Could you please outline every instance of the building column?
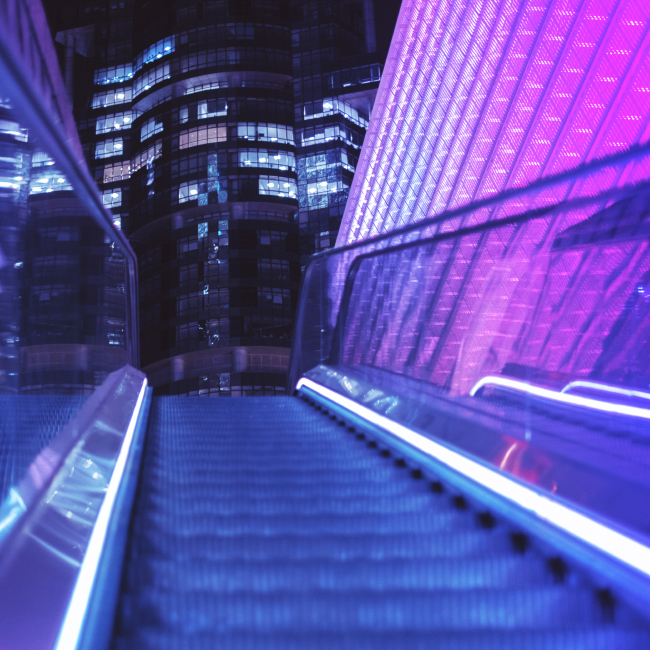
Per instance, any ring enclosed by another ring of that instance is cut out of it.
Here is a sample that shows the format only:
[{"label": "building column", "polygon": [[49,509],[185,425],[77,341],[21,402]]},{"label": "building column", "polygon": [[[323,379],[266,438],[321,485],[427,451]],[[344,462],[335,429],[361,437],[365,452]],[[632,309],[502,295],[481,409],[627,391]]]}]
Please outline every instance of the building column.
[{"label": "building column", "polygon": [[180,357],[176,357],[172,359],[171,369],[172,371],[172,381],[181,381],[184,377],[184,359]]},{"label": "building column", "polygon": [[246,349],[242,348],[237,348],[232,351],[232,366],[233,372],[243,372],[247,370],[248,362],[248,355]]},{"label": "building column", "polygon": [[365,33],[366,53],[373,53],[377,51],[375,25],[374,4],[373,0],[363,0],[363,9],[365,28]]}]

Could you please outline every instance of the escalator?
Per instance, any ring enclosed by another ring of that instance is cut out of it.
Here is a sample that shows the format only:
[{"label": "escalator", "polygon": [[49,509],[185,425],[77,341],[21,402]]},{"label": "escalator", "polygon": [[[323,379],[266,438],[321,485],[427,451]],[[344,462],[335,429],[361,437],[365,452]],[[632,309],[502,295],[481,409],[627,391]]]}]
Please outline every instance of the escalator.
[{"label": "escalator", "polygon": [[[602,147],[581,167],[562,166],[528,185],[522,176],[502,192],[440,211],[366,191],[368,210],[388,199],[395,229],[370,220],[359,226],[356,243],[319,252],[305,266],[297,304],[284,267],[274,265],[262,291],[289,297],[273,305],[273,319],[296,312],[289,365],[267,353],[278,343],[276,327],[253,328],[262,336],[242,336],[249,318],[258,318],[249,281],[266,267],[261,256],[281,249],[254,242],[244,253],[227,237],[231,209],[186,204],[173,212],[171,243],[138,260],[126,236],[150,238],[129,216],[115,185],[98,190],[84,158],[40,2],[0,2],[1,121],[0,250],[0,650],[262,649],[640,650],[650,648],[650,484],[647,425],[650,415],[650,267],[647,200],[650,148],[635,135]],[[222,397],[279,388],[274,381],[231,389],[267,355],[273,375],[286,371],[289,397],[228,399]],[[185,270],[203,279],[182,310],[172,289]],[[141,373],[140,336],[157,336],[156,361]],[[487,379],[502,385],[515,377],[527,379],[519,395],[476,388]],[[182,89],[177,82],[152,91],[176,113]],[[160,256],[174,260],[169,276],[147,276]],[[220,399],[152,396],[157,392],[188,390]],[[601,122],[610,130],[615,113],[630,104],[614,100]],[[139,321],[139,307],[148,300],[162,318]],[[242,278],[233,268],[244,259],[252,264]],[[168,300],[160,300],[160,283],[172,287]],[[221,296],[226,277],[235,300]],[[273,221],[294,219],[272,209]],[[130,174],[127,159],[113,165]],[[628,16],[623,5],[611,15]]]},{"label": "escalator", "polygon": [[78,411],[84,401],[84,397],[80,395],[0,395],[0,501],[5,498],[10,488],[18,483],[36,456],[55,436],[58,432]]},{"label": "escalator", "polygon": [[497,517],[361,427],[340,420],[324,407],[296,398],[251,398],[244,400],[213,400],[160,396],[153,401],[123,571],[112,648],[200,649],[205,648],[438,648],[633,649],[650,647],[649,625],[610,590],[597,583],[513,525]]}]

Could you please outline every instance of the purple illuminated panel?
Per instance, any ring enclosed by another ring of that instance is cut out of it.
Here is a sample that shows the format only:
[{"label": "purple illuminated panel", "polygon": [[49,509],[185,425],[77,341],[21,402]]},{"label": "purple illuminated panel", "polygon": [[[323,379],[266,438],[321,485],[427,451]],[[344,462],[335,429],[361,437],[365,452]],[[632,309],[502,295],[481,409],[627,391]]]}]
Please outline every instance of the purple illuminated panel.
[{"label": "purple illuminated panel", "polygon": [[[567,170],[647,142],[650,136],[650,4],[634,0],[568,1],[551,0],[479,2],[404,0],[337,242],[344,245],[386,232]],[[519,206],[522,211],[648,179],[650,166],[633,162],[626,169],[604,168],[601,172],[536,195],[534,202]],[[443,231],[505,216],[502,208],[494,207],[445,223]]]},{"label": "purple illuminated panel", "polygon": [[433,384],[455,395],[467,395],[484,376],[502,375],[529,380],[558,389],[578,378],[609,384],[642,388],[650,386],[650,231],[650,191],[637,189],[614,201],[603,196],[563,203],[532,219],[524,213],[519,221],[421,240],[387,250],[368,251],[353,261],[339,318],[337,361],[348,366],[362,366],[386,370]]},{"label": "purple illuminated panel", "polygon": [[[342,362],[384,368],[464,394],[484,375],[517,372],[513,367],[563,374],[566,382],[579,378],[642,389],[650,387],[650,337],[650,195],[647,182],[607,189],[590,197],[578,197],[540,209],[530,209],[572,186],[592,184],[597,188],[603,175],[625,177],[628,170],[650,167],[650,147],[646,146],[589,165],[586,170],[566,172],[413,225],[330,252],[312,262],[305,273],[303,296],[309,295],[308,306],[301,306],[296,338],[292,374],[296,382],[302,372],[331,358],[328,342],[334,341]],[[449,230],[451,222],[463,223],[463,230]],[[485,223],[485,213],[497,214],[500,218]]]}]

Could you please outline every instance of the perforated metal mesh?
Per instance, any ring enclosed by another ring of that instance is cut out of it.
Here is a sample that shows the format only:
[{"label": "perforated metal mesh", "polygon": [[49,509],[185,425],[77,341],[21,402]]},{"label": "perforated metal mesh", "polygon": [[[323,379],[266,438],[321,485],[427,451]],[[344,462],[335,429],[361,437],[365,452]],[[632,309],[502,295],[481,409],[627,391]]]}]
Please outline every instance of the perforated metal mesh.
[{"label": "perforated metal mesh", "polygon": [[[404,0],[337,242],[340,246],[403,226],[576,167],[647,142],[650,132],[650,5],[639,0],[552,0],[446,1]],[[528,209],[648,178],[649,165],[632,164],[623,170],[615,168],[557,187],[518,209]],[[473,215],[472,222],[504,216],[498,208]],[[446,226],[455,229],[463,222],[454,220]]]}]

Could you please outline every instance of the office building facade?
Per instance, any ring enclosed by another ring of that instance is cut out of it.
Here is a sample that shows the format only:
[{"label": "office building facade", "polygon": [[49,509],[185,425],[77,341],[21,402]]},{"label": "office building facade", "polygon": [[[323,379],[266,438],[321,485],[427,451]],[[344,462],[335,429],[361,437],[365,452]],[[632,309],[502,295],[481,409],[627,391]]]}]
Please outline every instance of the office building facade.
[{"label": "office building facade", "polygon": [[381,73],[381,64],[375,37],[373,0],[364,0],[359,3],[324,2],[298,3],[292,8],[294,19],[292,24],[295,111],[299,207],[298,215],[303,256],[334,246],[368,124]]},{"label": "office building facade", "polygon": [[291,4],[282,1],[216,2],[101,1],[52,5],[53,25],[85,152],[106,205],[129,238],[139,258],[141,365],[158,393],[226,395],[283,394],[294,313],[298,295],[302,258],[334,243],[380,74],[378,58],[373,51],[372,10],[360,3]]}]

